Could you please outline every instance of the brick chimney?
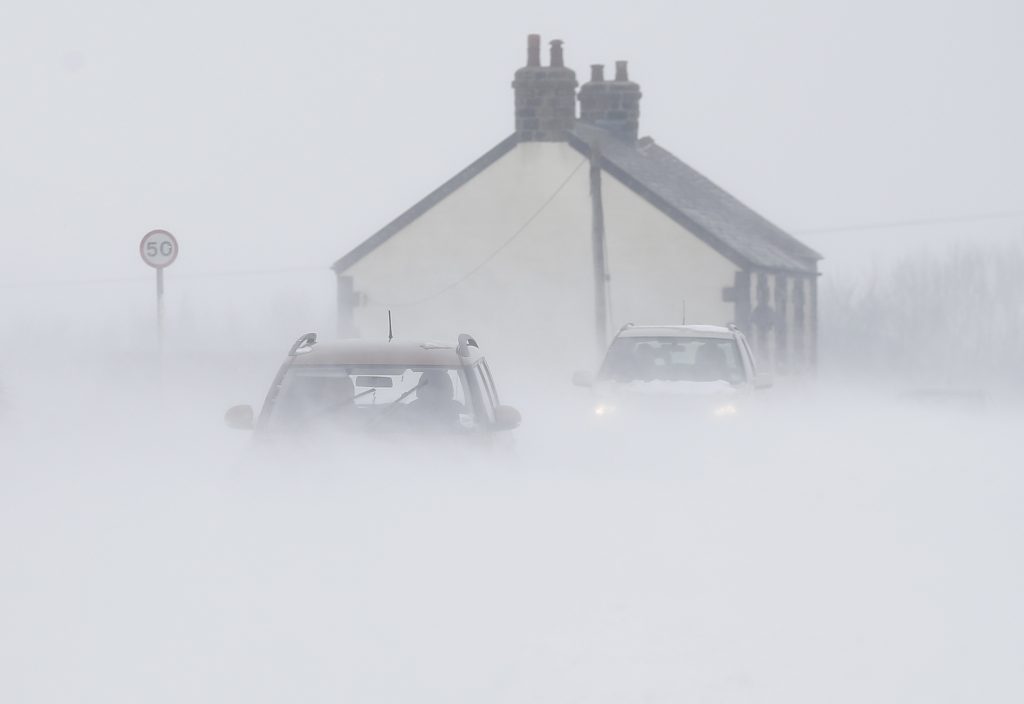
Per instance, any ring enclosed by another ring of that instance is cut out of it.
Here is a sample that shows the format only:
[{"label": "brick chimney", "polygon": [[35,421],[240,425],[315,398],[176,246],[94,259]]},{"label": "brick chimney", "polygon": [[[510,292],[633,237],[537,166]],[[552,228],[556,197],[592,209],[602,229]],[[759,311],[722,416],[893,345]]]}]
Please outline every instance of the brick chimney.
[{"label": "brick chimney", "polygon": [[596,64],[591,66],[591,79],[580,88],[579,95],[581,121],[606,129],[618,138],[631,143],[636,141],[638,136],[639,106],[641,94],[639,85],[629,80],[626,61],[617,61],[615,79],[610,81],[605,81],[603,65]]},{"label": "brick chimney", "polygon": [[575,72],[565,67],[561,40],[552,40],[550,51],[550,65],[546,67],[540,65],[540,36],[532,33],[528,38],[527,65],[516,71],[513,83],[515,98],[515,130],[522,141],[565,141],[575,122],[575,98],[577,83]]}]

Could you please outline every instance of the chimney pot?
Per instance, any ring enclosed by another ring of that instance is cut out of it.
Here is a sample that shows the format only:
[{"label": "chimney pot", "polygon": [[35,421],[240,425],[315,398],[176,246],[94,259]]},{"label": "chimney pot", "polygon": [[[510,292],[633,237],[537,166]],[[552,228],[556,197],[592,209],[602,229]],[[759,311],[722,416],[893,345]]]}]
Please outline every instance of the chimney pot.
[{"label": "chimney pot", "polygon": [[551,41],[551,67],[540,66],[540,36],[532,33],[528,38],[528,48],[527,65],[517,70],[512,85],[514,92],[514,113],[517,137],[523,141],[566,141],[574,125],[576,109],[575,91],[577,84],[575,73],[564,66],[564,54],[561,40]]},{"label": "chimney pot", "polygon": [[592,65],[592,79],[580,88],[578,96],[580,107],[580,120],[606,130],[618,139],[630,143],[635,143],[638,135],[638,126],[641,94],[639,85],[628,80],[627,61],[617,61],[615,65],[616,73],[613,81],[604,81],[603,66],[598,64]]},{"label": "chimney pot", "polygon": [[564,66],[563,47],[562,49],[563,41],[557,39],[550,42],[550,66],[559,68]]},{"label": "chimney pot", "polygon": [[528,37],[528,47],[527,66],[532,67],[540,67],[540,35],[536,34],[530,34]]}]

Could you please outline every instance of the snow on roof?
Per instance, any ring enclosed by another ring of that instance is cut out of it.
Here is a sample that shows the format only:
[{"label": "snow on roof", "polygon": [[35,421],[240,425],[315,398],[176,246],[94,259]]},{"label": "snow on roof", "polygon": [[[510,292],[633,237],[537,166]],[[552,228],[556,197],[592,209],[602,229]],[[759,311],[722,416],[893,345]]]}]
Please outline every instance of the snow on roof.
[{"label": "snow on roof", "polygon": [[633,325],[624,329],[619,333],[618,337],[696,337],[731,338],[734,334],[729,328],[712,325]]},{"label": "snow on roof", "polygon": [[478,348],[470,346],[467,351],[469,357],[464,360],[458,354],[456,345],[441,342],[403,341],[341,340],[317,343],[309,352],[293,358],[295,366],[340,365],[429,366],[460,366],[465,362],[472,362],[482,356]]}]

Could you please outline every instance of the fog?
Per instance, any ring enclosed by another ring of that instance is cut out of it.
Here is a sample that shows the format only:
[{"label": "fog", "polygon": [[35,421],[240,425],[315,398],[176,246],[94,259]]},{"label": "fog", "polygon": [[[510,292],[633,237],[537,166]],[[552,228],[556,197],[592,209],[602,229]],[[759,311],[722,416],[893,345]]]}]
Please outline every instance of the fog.
[{"label": "fog", "polygon": [[697,700],[718,701],[1014,701],[1023,622],[1020,505],[1024,487],[1014,455],[1021,414],[923,408],[882,395],[821,388],[785,393],[738,424],[688,430],[664,421],[597,429],[565,388],[537,397],[503,385],[527,418],[512,451],[481,455],[442,448],[331,444],[285,448],[267,460],[219,425],[218,403],[229,400],[209,376],[203,390],[181,378],[161,389],[52,372],[30,380],[31,391],[8,397],[4,436],[2,693],[8,701],[279,701],[283,699],[391,701],[414,697],[431,701]]},{"label": "fog", "polygon": [[[771,10],[739,1],[692,9],[664,3],[375,6],[347,8],[305,2],[278,9],[186,3],[147,11],[122,3],[46,3],[0,11],[4,88],[0,292],[0,702],[566,702],[1018,702],[1024,694],[1019,665],[1024,654],[1024,489],[1017,434],[1024,421],[1024,238],[1021,119],[1019,5],[984,3],[785,3]],[[781,376],[734,419],[689,425],[655,414],[607,422],[594,416],[592,393],[533,360],[518,360],[482,339],[504,401],[521,410],[524,423],[487,450],[429,441],[326,438],[266,447],[223,423],[224,410],[237,403],[259,404],[296,336],[335,330],[333,260],[511,131],[511,78],[530,30],[566,38],[568,62],[582,75],[588,62],[628,58],[645,91],[641,129],[822,253],[819,369],[799,378]],[[182,257],[168,270],[164,336],[157,342],[152,271],[138,260],[138,238],[156,226],[171,229],[182,243]]]}]

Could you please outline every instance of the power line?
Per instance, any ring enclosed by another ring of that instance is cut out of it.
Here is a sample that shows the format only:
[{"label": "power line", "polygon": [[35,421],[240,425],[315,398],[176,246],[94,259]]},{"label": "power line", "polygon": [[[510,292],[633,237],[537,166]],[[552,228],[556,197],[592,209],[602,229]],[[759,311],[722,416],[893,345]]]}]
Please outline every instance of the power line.
[{"label": "power line", "polygon": [[[932,225],[977,222],[992,220],[1024,218],[1024,210],[912,219],[796,230],[790,233],[799,236],[914,227]],[[455,281],[429,296],[414,301],[390,305],[394,307],[404,307],[424,303],[456,287],[481,269],[516,240],[550,204],[587,160],[583,159],[540,206],[509,238],[475,267]],[[89,286],[115,284],[136,284],[149,283],[153,280],[148,276],[103,278],[0,282],[0,289]],[[176,280],[193,280],[256,276],[293,273],[329,272],[329,267],[306,267],[216,271],[174,275]]]},{"label": "power line", "polygon": [[[118,277],[91,279],[44,280],[0,283],[0,289],[49,287],[66,287],[132,283],[137,284],[147,284],[152,283],[152,276],[139,276],[137,277]],[[203,272],[175,275],[174,280],[197,280],[215,278],[224,278],[269,275],[286,273],[315,272],[313,271],[326,273],[330,271],[329,267],[292,267],[257,270],[238,270]]]},{"label": "power line", "polygon": [[459,285],[479,271],[515,241],[555,199],[568,184],[576,173],[590,159],[584,158],[579,162],[551,194],[522,224],[514,233],[477,265],[459,278],[441,289],[425,297],[412,301],[391,304],[374,301],[375,303],[391,308],[399,308],[422,304],[431,300],[443,294]]},{"label": "power line", "polygon": [[979,214],[912,219],[895,221],[868,223],[864,224],[817,228],[791,231],[795,235],[813,235],[883,229],[892,229],[930,225],[975,222],[990,220],[1024,218],[1024,211],[1005,211]]},{"label": "power line", "polygon": [[121,278],[113,278],[72,280],[74,279],[61,280],[17,281],[0,283],[0,289],[49,287],[85,286],[110,284],[152,282],[152,277],[123,277]]},{"label": "power line", "polygon": [[243,270],[212,272],[203,272],[191,274],[183,274],[174,278],[183,280],[194,279],[239,277],[267,275],[286,273],[306,273],[315,272],[328,273],[331,271],[330,267],[324,266],[311,267],[310,265],[305,267],[295,267],[255,270]]}]

